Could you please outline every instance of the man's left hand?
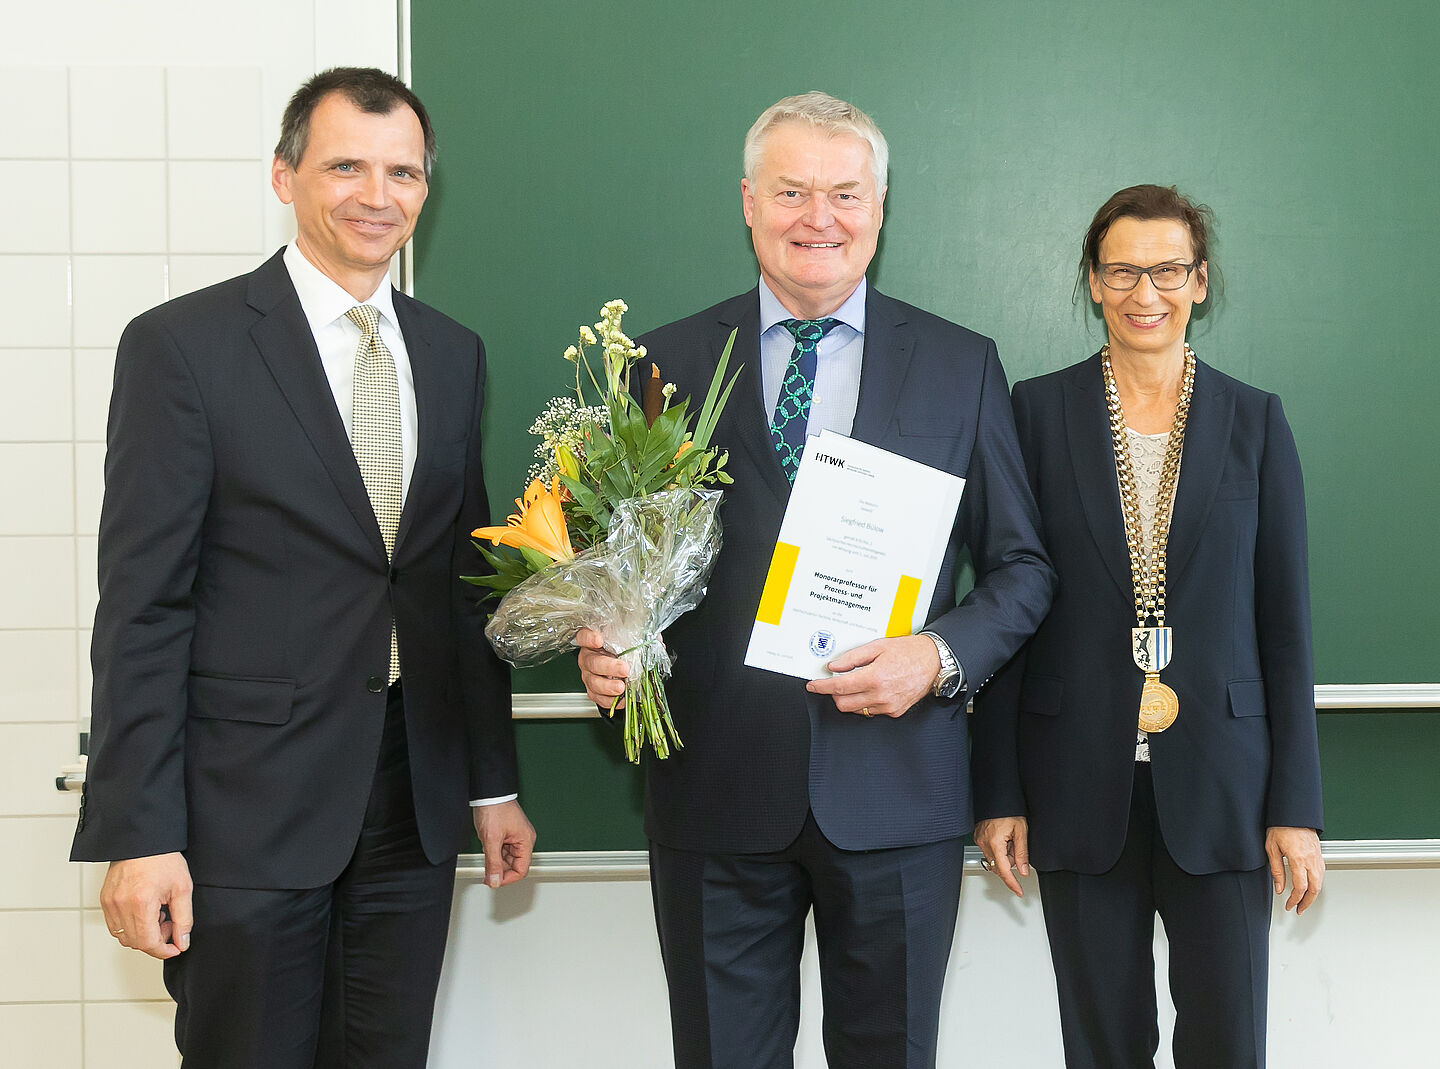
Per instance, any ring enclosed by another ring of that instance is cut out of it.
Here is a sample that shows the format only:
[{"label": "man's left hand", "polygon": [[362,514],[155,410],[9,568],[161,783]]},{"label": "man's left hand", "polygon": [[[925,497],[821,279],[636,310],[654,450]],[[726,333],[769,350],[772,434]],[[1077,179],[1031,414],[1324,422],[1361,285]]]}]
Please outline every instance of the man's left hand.
[{"label": "man's left hand", "polygon": [[1295,909],[1298,916],[1311,906],[1321,890],[1325,871],[1325,865],[1317,833],[1311,828],[1272,826],[1267,829],[1265,844],[1275,895],[1283,893],[1286,886],[1285,867],[1284,862],[1288,860],[1292,890],[1285,904],[1285,910]]},{"label": "man's left hand", "polygon": [[472,807],[474,825],[484,853],[487,886],[495,888],[519,881],[525,877],[529,869],[536,832],[516,800],[496,804]]},{"label": "man's left hand", "polygon": [[836,676],[809,681],[806,688],[813,693],[831,695],[839,711],[872,716],[898,717],[904,715],[915,703],[928,694],[940,670],[939,656],[934,640],[922,634],[903,637],[874,640],[848,651],[826,665]]}]

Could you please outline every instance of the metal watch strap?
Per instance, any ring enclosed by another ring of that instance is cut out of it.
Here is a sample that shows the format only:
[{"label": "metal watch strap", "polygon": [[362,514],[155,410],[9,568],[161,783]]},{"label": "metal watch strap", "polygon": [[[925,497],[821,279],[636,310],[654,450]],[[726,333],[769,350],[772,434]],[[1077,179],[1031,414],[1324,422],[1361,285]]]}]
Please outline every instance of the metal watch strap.
[{"label": "metal watch strap", "polygon": [[926,631],[921,633],[931,638],[935,644],[940,663],[940,668],[931,687],[931,695],[937,697],[953,697],[955,692],[953,685],[959,677],[959,666],[952,652],[945,641],[933,632]]}]

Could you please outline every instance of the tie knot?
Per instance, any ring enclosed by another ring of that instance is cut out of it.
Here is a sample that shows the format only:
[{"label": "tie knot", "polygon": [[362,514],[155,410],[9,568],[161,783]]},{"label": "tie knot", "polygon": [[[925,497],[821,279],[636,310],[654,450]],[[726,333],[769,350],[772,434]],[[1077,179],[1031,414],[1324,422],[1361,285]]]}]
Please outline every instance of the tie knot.
[{"label": "tie knot", "polygon": [[372,305],[366,304],[353,307],[347,311],[346,316],[360,328],[366,337],[377,333],[380,315],[378,309]]},{"label": "tie knot", "polygon": [[817,320],[801,320],[789,319],[782,321],[782,325],[787,329],[798,342],[815,343],[840,322],[836,318],[825,318]]}]

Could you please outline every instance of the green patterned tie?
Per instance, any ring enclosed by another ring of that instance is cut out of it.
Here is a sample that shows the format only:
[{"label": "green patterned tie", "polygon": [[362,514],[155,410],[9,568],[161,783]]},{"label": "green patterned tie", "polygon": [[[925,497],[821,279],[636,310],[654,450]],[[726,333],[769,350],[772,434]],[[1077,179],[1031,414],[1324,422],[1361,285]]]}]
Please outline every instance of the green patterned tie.
[{"label": "green patterned tie", "polygon": [[841,321],[833,317],[819,320],[783,320],[782,325],[794,336],[795,344],[785,372],[770,429],[771,437],[787,479],[793,483],[803,452],[812,401],[817,361],[817,348],[819,340]]}]

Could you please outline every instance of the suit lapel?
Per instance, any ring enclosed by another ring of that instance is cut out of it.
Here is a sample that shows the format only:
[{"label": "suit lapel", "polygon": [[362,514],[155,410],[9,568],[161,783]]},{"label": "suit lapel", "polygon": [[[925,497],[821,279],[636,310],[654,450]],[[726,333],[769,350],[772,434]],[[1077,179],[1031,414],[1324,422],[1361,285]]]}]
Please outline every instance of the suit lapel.
[{"label": "suit lapel", "polygon": [[[770,413],[766,411],[759,347],[759,309],[758,290],[725,305],[720,320],[721,330],[713,340],[710,367],[713,371],[731,329],[739,328],[730,365],[746,365],[726,415],[733,411],[736,445],[746,450],[774,496],[784,505],[791,490],[770,437]],[[852,438],[880,445],[890,425],[911,358],[911,347],[901,306],[870,287],[867,296],[864,353],[857,409],[852,426]]]},{"label": "suit lapel", "polygon": [[1234,417],[1235,400],[1233,391],[1215,371],[1197,360],[1195,384],[1188,418],[1173,516],[1167,551],[1167,573],[1178,577],[1190,558],[1203,531],[1222,476]]},{"label": "suit lapel", "polygon": [[280,253],[252,273],[246,299],[263,317],[250,329],[251,336],[270,372],[361,531],[382,555],[385,549],[375,516],[308,324]]},{"label": "suit lapel", "polygon": [[[726,416],[733,420],[735,441],[718,443],[724,446],[742,448],[748,453],[755,468],[762,475],[768,488],[783,505],[788,499],[790,487],[770,437],[770,415],[766,410],[759,343],[759,303],[757,289],[724,306],[720,319],[720,329],[711,340],[709,368],[712,375],[732,329],[738,330],[730,361],[730,375],[742,363],[744,368],[726,410]],[[692,397],[692,405],[698,405],[700,398]]]},{"label": "suit lapel", "polygon": [[[1133,590],[1106,406],[1098,354],[1075,371],[1065,385],[1065,420],[1072,463],[1086,519],[1105,565],[1119,588],[1129,596]],[[1166,571],[1172,578],[1179,576],[1192,555],[1202,533],[1222,475],[1234,414],[1234,394],[1211,368],[1197,361],[1196,380],[1188,419],[1180,475],[1166,555]]]},{"label": "suit lapel", "polygon": [[429,470],[441,396],[441,378],[437,355],[411,301],[397,291],[393,296],[393,303],[408,353],[416,399],[417,415],[417,447],[414,467],[397,534],[397,555],[418,508],[417,504],[426,488],[426,474]]},{"label": "suit lapel", "polygon": [[1064,383],[1064,414],[1067,440],[1077,489],[1086,521],[1101,557],[1114,582],[1129,599],[1133,588],[1108,415],[1098,354],[1074,370]]},{"label": "suit lapel", "polygon": [[858,400],[851,437],[868,443],[879,445],[890,426],[912,356],[909,334],[903,327],[905,316],[899,305],[870,287],[867,292],[864,349]]}]

